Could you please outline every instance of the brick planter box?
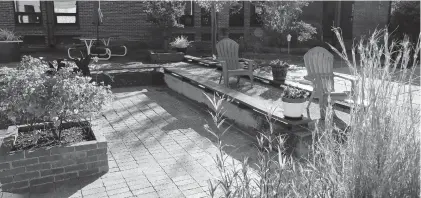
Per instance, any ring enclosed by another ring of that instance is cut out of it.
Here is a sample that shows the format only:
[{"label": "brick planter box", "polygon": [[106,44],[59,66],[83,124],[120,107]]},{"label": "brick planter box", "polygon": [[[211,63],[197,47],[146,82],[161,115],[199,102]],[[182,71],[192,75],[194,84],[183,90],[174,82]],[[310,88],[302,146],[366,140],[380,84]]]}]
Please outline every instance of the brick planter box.
[{"label": "brick planter box", "polygon": [[[20,192],[28,190],[31,188],[40,188],[45,189],[54,188],[54,183],[74,178],[105,173],[108,171],[107,143],[105,137],[99,132],[91,130],[94,135],[96,140],[81,142],[64,146],[55,146],[47,148],[39,148],[22,151],[6,151],[0,154],[0,182],[2,185],[2,191],[11,192]],[[29,128],[26,124],[19,126],[12,126],[7,129],[9,134],[14,132],[23,131]],[[36,126],[44,126],[47,124],[40,124]],[[81,124],[89,124],[87,121]]]},{"label": "brick planter box", "polygon": [[179,62],[183,61],[184,57],[184,53],[180,52],[173,52],[155,51],[149,50],[149,54],[151,62],[154,63],[162,63],[175,62]]}]

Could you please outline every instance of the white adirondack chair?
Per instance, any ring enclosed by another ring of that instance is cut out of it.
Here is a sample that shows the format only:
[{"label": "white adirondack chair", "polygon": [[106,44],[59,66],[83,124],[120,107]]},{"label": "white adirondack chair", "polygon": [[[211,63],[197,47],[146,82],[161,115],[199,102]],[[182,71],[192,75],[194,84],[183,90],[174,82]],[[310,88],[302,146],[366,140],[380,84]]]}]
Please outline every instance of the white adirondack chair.
[{"label": "white adirondack chair", "polygon": [[230,39],[226,38],[218,42],[216,46],[218,56],[217,59],[221,63],[222,67],[222,74],[219,83],[221,83],[222,76],[224,79],[224,83],[228,88],[229,78],[237,75],[237,84],[239,81],[241,76],[245,75],[249,76],[251,82],[251,86],[253,86],[253,66],[250,62],[247,69],[243,68],[239,61],[239,44],[234,41]]},{"label": "white adirondack chair", "polygon": [[[330,93],[331,102],[344,100],[348,98],[352,93],[354,89],[356,79],[349,77],[340,75],[333,72],[333,68],[334,56],[327,50],[321,47],[314,47],[307,52],[304,56],[305,65],[307,70],[307,76],[304,78],[312,82],[313,86],[313,91],[310,98],[309,102],[307,106],[307,110],[309,109],[311,102],[313,98],[318,98],[319,102],[320,108],[324,111],[327,104],[327,97]],[[351,81],[351,88],[350,92],[335,92],[334,85],[334,77],[337,77]]]}]

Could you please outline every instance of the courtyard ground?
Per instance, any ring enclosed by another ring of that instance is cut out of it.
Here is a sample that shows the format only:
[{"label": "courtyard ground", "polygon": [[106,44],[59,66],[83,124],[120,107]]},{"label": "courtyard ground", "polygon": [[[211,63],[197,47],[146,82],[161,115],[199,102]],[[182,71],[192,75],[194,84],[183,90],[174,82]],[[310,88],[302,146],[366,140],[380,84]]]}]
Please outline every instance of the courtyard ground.
[{"label": "courtyard ground", "polygon": [[[211,122],[211,117],[203,110],[178,96],[166,87],[134,87],[130,88],[112,89],[116,100],[103,111],[103,116],[99,116],[93,123],[93,127],[102,132],[106,136],[108,143],[108,155],[109,171],[100,177],[87,177],[55,184],[55,189],[31,189],[31,193],[17,194],[3,193],[1,198],[16,197],[50,197],[54,198],[63,197],[116,197],[120,198],[129,197],[208,197],[208,179],[214,180],[219,173],[212,159],[218,151],[212,140],[212,136],[203,127],[206,123]],[[249,156],[253,162],[257,156],[254,146],[254,138],[247,136],[237,128],[232,127],[223,141],[238,148],[235,152],[230,154],[230,159],[240,160],[245,156]]]}]

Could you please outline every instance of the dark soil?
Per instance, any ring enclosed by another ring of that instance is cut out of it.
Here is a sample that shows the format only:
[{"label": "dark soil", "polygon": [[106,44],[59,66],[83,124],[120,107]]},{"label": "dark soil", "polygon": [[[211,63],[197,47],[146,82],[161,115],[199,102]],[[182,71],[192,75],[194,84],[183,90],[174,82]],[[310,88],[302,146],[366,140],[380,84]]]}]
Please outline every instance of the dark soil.
[{"label": "dark soil", "polygon": [[62,130],[61,137],[61,141],[55,138],[52,132],[51,128],[42,129],[38,130],[34,130],[26,132],[19,132],[15,145],[12,147],[12,151],[28,150],[31,149],[45,147],[50,147],[60,145],[65,145],[84,141],[88,141],[95,140],[95,138],[90,128],[85,126],[78,126],[74,127],[68,128]]}]

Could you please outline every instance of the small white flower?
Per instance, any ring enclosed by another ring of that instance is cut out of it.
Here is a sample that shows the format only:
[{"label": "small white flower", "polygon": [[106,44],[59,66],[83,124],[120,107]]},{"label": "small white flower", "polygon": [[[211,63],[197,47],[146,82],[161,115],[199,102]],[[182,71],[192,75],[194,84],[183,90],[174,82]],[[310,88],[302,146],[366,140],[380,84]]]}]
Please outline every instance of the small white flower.
[{"label": "small white flower", "polygon": [[92,58],[94,62],[98,62],[99,60],[99,58],[98,57],[94,57]]}]

